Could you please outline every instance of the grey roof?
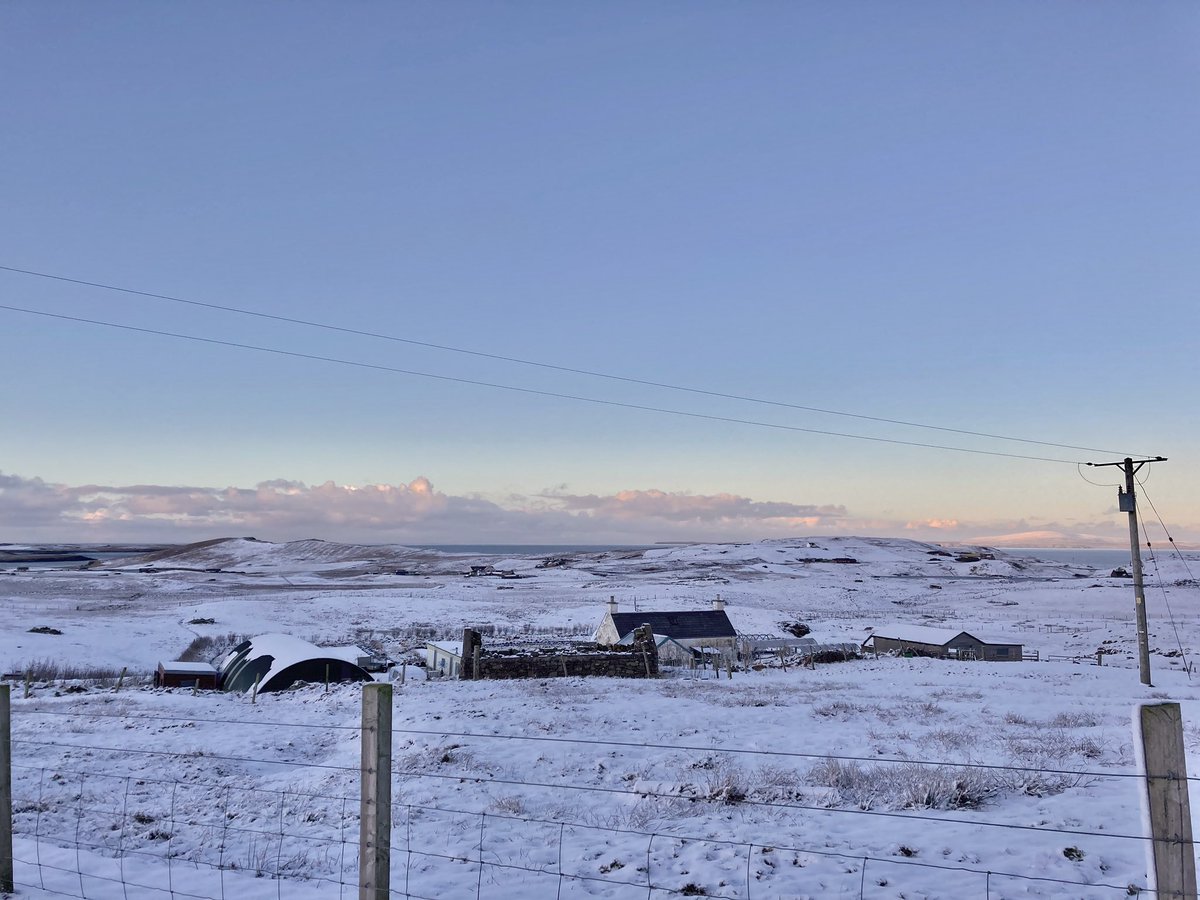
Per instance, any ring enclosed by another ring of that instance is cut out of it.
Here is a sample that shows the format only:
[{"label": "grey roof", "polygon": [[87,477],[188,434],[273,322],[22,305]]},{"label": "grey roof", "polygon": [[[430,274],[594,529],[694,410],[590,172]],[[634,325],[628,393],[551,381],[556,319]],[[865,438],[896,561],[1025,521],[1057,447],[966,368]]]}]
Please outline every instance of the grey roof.
[{"label": "grey roof", "polygon": [[644,624],[649,624],[654,634],[669,636],[674,639],[730,638],[736,636],[736,632],[724,610],[693,610],[689,611],[656,611],[621,613],[612,613],[612,619],[619,636],[623,637]]}]

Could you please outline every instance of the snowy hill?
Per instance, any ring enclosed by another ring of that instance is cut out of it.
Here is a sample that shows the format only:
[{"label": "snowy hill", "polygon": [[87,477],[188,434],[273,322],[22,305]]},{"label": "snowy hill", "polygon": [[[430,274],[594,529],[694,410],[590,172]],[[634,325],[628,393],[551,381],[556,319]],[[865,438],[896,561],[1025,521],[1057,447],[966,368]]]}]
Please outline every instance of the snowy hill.
[{"label": "snowy hill", "polygon": [[[1183,699],[1190,735],[1200,708],[1181,656],[1200,638],[1199,560],[1162,559],[1146,570],[1155,694],[1137,682],[1130,581],[1094,567],[1056,563],[1013,552],[869,537],[823,537],[629,550],[491,555],[306,540],[275,544],[243,537],[212,540],[80,570],[9,571],[0,576],[0,595],[10,627],[0,632],[0,661],[9,673],[66,664],[146,673],[193,642],[278,631],[322,645],[360,644],[400,658],[432,637],[453,638],[468,624],[515,635],[587,634],[598,624],[612,597],[623,610],[708,609],[719,595],[738,633],[779,635],[801,621],[819,641],[860,643],[875,629],[898,625],[969,630],[1022,643],[1039,661],[992,663],[883,657],[822,666],[742,668],[733,679],[677,670],[659,680],[563,679],[506,682],[410,681],[396,687],[397,766],[408,810],[471,810],[429,825],[453,839],[474,840],[485,812],[489,834],[524,848],[538,843],[517,821],[603,825],[578,865],[588,878],[623,876],[648,863],[672,884],[727,897],[752,864],[755,896],[857,896],[869,856],[875,896],[975,897],[979,879],[1011,871],[1027,897],[1065,896],[1058,882],[1144,884],[1141,846],[1097,837],[1111,822],[1137,821],[1137,794],[1121,777],[1130,766],[1129,707],[1154,695]],[[154,825],[127,835],[77,801],[85,786],[97,807],[120,805],[114,784],[128,790],[142,820],[161,820],[154,793],[173,779],[208,780],[214,755],[240,790],[357,797],[359,689],[315,687],[250,699],[240,695],[88,688],[77,696],[40,680],[13,703],[17,765],[73,774],[16,786],[25,803],[17,837],[41,828],[43,860],[71,851],[62,834],[116,834],[147,856],[142,883],[161,882]],[[304,856],[298,837],[281,835],[271,858],[292,860],[286,896],[317,900],[327,886],[301,878],[348,877],[336,855]],[[201,826],[213,801],[183,791],[169,853],[216,866],[223,858]],[[346,810],[340,805],[302,820],[313,837],[336,838]],[[412,873],[431,878],[425,896],[450,896],[450,869],[417,860]],[[282,794],[266,812],[247,802],[236,810],[241,825],[258,828],[286,802]],[[1023,827],[1021,842],[1008,844],[978,832],[985,825]],[[944,797],[907,760],[934,761]],[[951,810],[967,775],[978,794]],[[977,764],[1034,767],[988,775]],[[684,835],[692,856],[668,841],[664,831]],[[86,743],[89,755],[83,776],[73,754]],[[731,836],[754,852],[727,853]],[[1062,769],[1102,773],[1064,780]],[[252,859],[256,846],[248,840],[236,852]],[[891,817],[921,815],[920,828]]]}]

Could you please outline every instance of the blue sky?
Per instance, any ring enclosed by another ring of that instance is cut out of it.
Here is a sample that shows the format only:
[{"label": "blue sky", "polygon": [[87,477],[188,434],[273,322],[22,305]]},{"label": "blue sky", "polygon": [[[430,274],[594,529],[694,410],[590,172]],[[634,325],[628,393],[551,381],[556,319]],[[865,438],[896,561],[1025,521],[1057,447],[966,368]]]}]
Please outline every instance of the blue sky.
[{"label": "blue sky", "polygon": [[[1196,347],[1200,216],[1200,11],[1193,3],[229,3],[199,4],[10,2],[0,10],[2,265],[539,361],[830,409],[1119,451],[1168,455],[1147,488],[1177,535],[1200,541]],[[1071,465],[1009,460],[667,416],[194,344],[1,311],[0,540],[215,536],[222,533],[388,540],[661,540],[847,531],[961,539],[1043,529],[1121,539],[1112,489],[1087,486]],[[1074,460],[1109,458],[717,400],[257,320],[0,271],[0,303],[465,378],[736,418]]]}]

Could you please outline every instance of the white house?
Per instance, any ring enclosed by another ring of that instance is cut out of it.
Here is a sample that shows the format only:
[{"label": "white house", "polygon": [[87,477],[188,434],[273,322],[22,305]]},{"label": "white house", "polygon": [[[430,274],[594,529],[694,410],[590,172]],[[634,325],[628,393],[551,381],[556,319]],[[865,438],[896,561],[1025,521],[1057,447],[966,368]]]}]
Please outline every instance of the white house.
[{"label": "white house", "polygon": [[463,641],[432,641],[426,643],[426,667],[429,672],[451,677],[457,677],[462,667],[463,647]]},{"label": "white house", "polygon": [[724,603],[719,596],[714,600],[712,610],[691,610],[619,612],[615,598],[610,598],[607,610],[595,633],[595,639],[598,644],[611,645],[630,642],[634,629],[644,624],[649,625],[658,643],[660,638],[669,637],[673,646],[685,648],[708,648],[724,651],[736,650],[737,634],[725,611]]}]

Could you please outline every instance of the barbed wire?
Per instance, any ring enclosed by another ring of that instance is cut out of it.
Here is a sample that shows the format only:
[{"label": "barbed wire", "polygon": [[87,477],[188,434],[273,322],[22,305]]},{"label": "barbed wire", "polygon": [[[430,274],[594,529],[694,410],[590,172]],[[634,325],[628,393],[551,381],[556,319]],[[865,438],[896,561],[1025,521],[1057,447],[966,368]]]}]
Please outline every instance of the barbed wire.
[{"label": "barbed wire", "polygon": [[[560,826],[650,838],[661,838],[693,843],[711,844],[741,848],[768,847],[774,850],[859,861],[865,859],[880,863],[984,875],[991,875],[1035,881],[1074,885],[1082,883],[1069,880],[948,865],[908,859],[888,859],[814,848],[786,846],[778,843],[765,843],[738,841],[658,831],[648,832],[635,829],[626,829],[549,819],[543,819],[493,812],[452,809],[445,807],[420,807],[426,809],[473,817],[478,816],[528,823]],[[1127,891],[1128,885],[1105,885],[1089,882],[1087,886],[1101,886]],[[393,804],[393,808],[404,805],[411,815],[411,804]],[[419,855],[435,855],[421,851],[406,851]],[[630,882],[615,882],[623,885]]]},{"label": "barbed wire", "polygon": [[[832,807],[798,803],[745,798],[737,802],[750,806],[774,809],[797,810],[845,815],[860,815],[919,821],[924,823],[937,822],[1016,830],[1145,841],[1157,840],[1149,836],[1070,829],[1053,829],[1037,826],[983,821],[943,816],[926,816],[894,811]],[[404,778],[417,778],[474,782],[478,784],[500,784],[518,787],[533,787],[590,793],[683,800],[694,802],[726,803],[722,798],[640,789],[631,789],[597,785],[581,785],[564,782],[541,782],[457,773],[435,773],[393,768],[393,775]],[[108,752],[142,754],[180,758],[197,758],[194,753],[126,748],[102,747],[83,744],[64,744],[55,742],[13,738],[13,744],[29,744]],[[234,762],[279,765],[358,773],[361,768],[290,760],[272,760],[259,758],[206,754],[204,758]]]},{"label": "barbed wire", "polygon": [[[414,735],[430,737],[518,741],[687,752],[717,753],[799,759],[816,761],[831,760],[875,764],[882,763],[940,767],[949,767],[1068,776],[1139,779],[1145,777],[1136,772],[1053,769],[1040,767],[958,760],[933,760],[904,757],[870,756],[852,756],[826,752],[814,752],[626,741],[603,738],[468,732],[443,729],[422,729],[393,726],[392,735]],[[191,717],[36,710],[22,710],[22,714],[73,717],[87,717],[160,721],[179,721],[200,724],[221,724],[235,726],[272,726],[318,730],[361,732],[361,726],[211,718],[199,719]],[[1188,776],[1188,781],[1200,781],[1200,776]],[[241,760],[208,755],[212,758]]]},{"label": "barbed wire", "polygon": [[362,770],[357,766],[342,766],[295,760],[233,756],[221,754],[157,750],[122,747],[106,747],[94,745],[67,743],[12,737],[12,743],[95,751],[199,759],[312,768],[358,773]]},{"label": "barbed wire", "polygon": [[[131,775],[98,772],[77,769],[71,770],[54,767],[57,772],[64,775],[119,779],[136,778],[139,783],[164,785],[168,786],[183,785],[190,787],[216,787],[214,785],[198,782],[186,782],[179,779],[159,779],[149,778],[139,774],[135,776]],[[299,790],[256,787],[243,788],[247,792],[282,795],[304,799],[315,799],[358,802],[359,797],[350,797],[341,795],[314,793]],[[19,769],[46,772],[49,767],[42,765],[29,765],[14,761],[11,765],[14,770]]]},{"label": "barbed wire", "polygon": [[[861,886],[865,885],[865,866],[870,864],[926,869],[983,876],[988,880],[985,889],[990,898],[990,878],[995,877],[1072,887],[1128,891],[1130,886],[1100,882],[1082,882],[1066,879],[935,863],[906,859],[893,859],[807,847],[787,846],[776,842],[766,843],[729,840],[666,832],[652,832],[492,812],[421,806],[422,812],[432,811],[479,818],[481,825],[476,864],[481,868],[475,896],[479,896],[483,869],[487,867],[584,882],[639,887],[641,882],[564,871],[561,862],[561,829],[558,870],[544,866],[531,866],[485,858],[483,826],[487,818],[631,836],[647,839],[646,889],[651,893],[656,891],[681,896],[695,894],[694,890],[676,888],[654,882],[652,869],[653,843],[657,839],[721,846],[747,850],[746,899],[751,896],[753,851],[757,847],[767,850],[863,862]],[[84,872],[80,862],[74,870],[39,860],[27,860],[17,856],[14,861],[44,869],[80,876],[81,882],[80,894],[71,894],[41,885],[19,882],[23,886],[34,887],[60,896],[85,897],[82,878],[95,879],[158,892],[160,887],[122,878],[118,879],[95,872]],[[407,867],[413,856],[459,863],[472,861],[462,854],[412,849],[410,827],[414,807],[410,804],[405,806]],[[217,864],[190,858],[188,864],[216,871],[246,871],[223,861]],[[355,883],[316,874],[305,880],[357,888]],[[197,900],[210,900],[210,896],[177,889],[172,885],[169,889],[172,895]],[[107,845],[81,839],[76,835],[75,848],[111,850]],[[147,856],[159,862],[164,860],[157,854],[123,847],[122,855]],[[416,900],[425,896],[411,891],[406,879],[405,891],[391,889],[391,894]],[[728,900],[743,900],[739,895],[706,892],[706,896]],[[275,878],[281,892],[284,874],[278,871],[267,873]],[[220,896],[227,896],[223,879]],[[443,900],[439,897],[426,900]]]}]

